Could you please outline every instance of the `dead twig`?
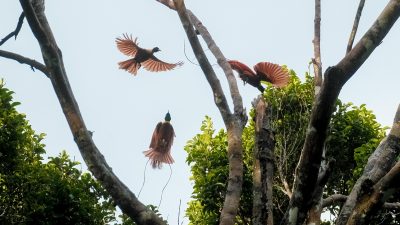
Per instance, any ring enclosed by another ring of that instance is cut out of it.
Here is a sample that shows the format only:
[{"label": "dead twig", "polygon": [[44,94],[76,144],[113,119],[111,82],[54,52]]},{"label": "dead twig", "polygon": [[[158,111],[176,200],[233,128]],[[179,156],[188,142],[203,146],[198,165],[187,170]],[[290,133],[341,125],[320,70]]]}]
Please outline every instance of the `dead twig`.
[{"label": "dead twig", "polygon": [[4,44],[7,40],[14,36],[15,36],[15,40],[16,39],[22,27],[23,21],[25,17],[24,12],[22,12],[20,16],[17,24],[16,29],[6,36],[0,41],[0,46]]},{"label": "dead twig", "polygon": [[352,50],[352,48],[357,31],[360,19],[365,2],[365,0],[360,0],[360,2],[358,8],[353,25],[352,30],[350,34],[350,35],[346,51],[346,55],[347,54]]}]

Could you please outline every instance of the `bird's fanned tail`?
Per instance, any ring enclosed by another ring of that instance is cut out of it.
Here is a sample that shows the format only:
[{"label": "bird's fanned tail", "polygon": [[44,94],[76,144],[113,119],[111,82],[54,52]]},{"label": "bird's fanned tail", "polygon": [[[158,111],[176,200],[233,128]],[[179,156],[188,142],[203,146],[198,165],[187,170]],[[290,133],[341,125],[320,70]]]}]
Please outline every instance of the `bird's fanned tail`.
[{"label": "bird's fanned tail", "polygon": [[174,159],[172,157],[170,153],[170,151],[166,152],[161,152],[157,151],[152,148],[151,148],[148,150],[143,152],[146,157],[149,157],[150,161],[151,164],[153,168],[161,168],[163,163],[171,164],[174,163]]},{"label": "bird's fanned tail", "polygon": [[131,59],[128,60],[119,62],[118,64],[120,69],[123,69],[134,75],[136,75],[138,70],[140,67],[141,66],[139,62],[138,64],[136,61],[137,60]]}]

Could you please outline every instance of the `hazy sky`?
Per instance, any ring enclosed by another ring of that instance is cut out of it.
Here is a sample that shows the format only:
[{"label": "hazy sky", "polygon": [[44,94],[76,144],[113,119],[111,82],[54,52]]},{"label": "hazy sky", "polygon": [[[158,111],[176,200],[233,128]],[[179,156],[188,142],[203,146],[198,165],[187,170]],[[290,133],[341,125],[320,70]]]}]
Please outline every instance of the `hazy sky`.
[{"label": "hazy sky", "polygon": [[[179,200],[182,199],[181,221],[191,193],[190,170],[185,161],[186,153],[183,149],[186,142],[199,132],[200,125],[206,114],[211,116],[217,129],[223,128],[222,118],[213,102],[211,90],[199,67],[190,63],[185,57],[184,42],[186,46],[186,54],[191,61],[195,60],[177,14],[154,0],[118,1],[69,0],[69,1],[46,1],[46,13],[59,47],[62,51],[68,77],[88,128],[94,132],[94,141],[115,173],[133,192],[138,193],[143,180],[143,171],[147,160],[141,152],[147,150],[154,127],[170,111],[176,135],[172,151],[175,161],[172,178],[164,193],[160,211],[173,224],[177,223]],[[251,1],[213,0],[186,1],[187,7],[193,11],[208,29],[215,41],[227,58],[240,60],[251,66],[260,61],[269,61],[280,64],[285,64],[303,78],[313,54],[312,42],[313,36],[314,1],[275,1],[255,0]],[[0,57],[0,77],[5,79],[6,87],[16,92],[14,99],[22,103],[18,110],[26,114],[34,130],[48,134],[44,141],[49,156],[54,156],[64,149],[76,160],[83,162],[49,80],[40,71],[32,72],[29,67]],[[398,87],[400,83],[398,68],[400,47],[400,26],[398,22],[367,61],[342,90],[340,98],[346,102],[350,101],[358,105],[364,103],[375,112],[378,121],[384,125],[391,125],[394,114],[400,99]],[[344,56],[348,38],[359,1],[337,0],[322,2],[322,60],[324,69],[335,64]],[[118,68],[117,62],[127,58],[116,49],[115,38],[127,33],[137,36],[141,47],[150,48],[157,46],[162,50],[155,55],[166,62],[185,61],[185,66],[170,72],[151,73],[141,69],[136,77]],[[165,165],[162,170],[147,169],[145,186],[139,199],[144,203],[158,205],[161,191],[168,178],[169,168]],[[25,21],[17,40],[10,40],[0,49],[12,51],[43,62],[38,44]],[[15,28],[19,16],[22,10],[17,0],[3,0],[0,10],[0,39]],[[356,41],[364,34],[388,1],[366,1]],[[246,108],[251,109],[251,102],[260,92],[256,89],[239,81],[239,86]],[[218,65],[214,67],[223,86],[227,91],[227,81]],[[211,62],[216,63],[216,59],[209,57]],[[189,219],[183,218],[185,225]]]}]

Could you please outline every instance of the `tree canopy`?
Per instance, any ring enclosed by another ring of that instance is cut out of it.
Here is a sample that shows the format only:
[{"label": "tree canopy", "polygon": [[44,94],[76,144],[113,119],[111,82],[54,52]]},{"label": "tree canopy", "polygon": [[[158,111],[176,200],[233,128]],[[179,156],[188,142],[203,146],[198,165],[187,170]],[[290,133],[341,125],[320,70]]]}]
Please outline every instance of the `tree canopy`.
[{"label": "tree canopy", "polygon": [[[275,169],[276,173],[274,179],[274,209],[275,221],[278,225],[285,212],[290,196],[290,188],[293,184],[293,176],[302,148],[314,97],[314,79],[307,74],[304,83],[299,79],[293,71],[291,71],[291,82],[285,89],[267,88],[263,96],[270,108],[271,122],[275,137]],[[348,194],[355,181],[359,178],[368,158],[385,135],[386,128],[381,126],[376,120],[374,114],[363,105],[357,107],[351,103],[342,103],[339,99],[336,104],[336,109],[331,119],[326,146],[326,160],[335,159],[333,170],[329,179],[324,196],[327,197],[333,194]],[[190,201],[187,211],[191,224],[218,224],[220,212],[225,194],[228,171],[228,165],[226,156],[227,142],[227,134],[225,130],[215,131],[210,117],[206,117],[201,126],[201,132],[188,142],[185,148],[188,154],[187,163],[191,166],[192,178],[194,185],[193,196],[194,200]],[[252,216],[252,185],[254,137],[254,108],[250,113],[252,119],[243,131],[244,165],[244,182],[240,205],[237,217],[238,224],[249,224]],[[339,209],[334,204],[331,209]]]}]

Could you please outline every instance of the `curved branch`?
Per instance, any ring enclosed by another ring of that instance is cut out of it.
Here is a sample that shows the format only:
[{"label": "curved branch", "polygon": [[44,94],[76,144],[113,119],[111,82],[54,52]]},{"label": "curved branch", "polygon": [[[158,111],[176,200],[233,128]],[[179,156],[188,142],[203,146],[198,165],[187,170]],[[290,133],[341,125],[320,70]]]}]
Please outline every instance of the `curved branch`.
[{"label": "curved branch", "polygon": [[292,197],[286,214],[283,223],[290,224],[302,224],[306,217],[311,206],[309,199],[311,199],[317,182],[318,174],[322,158],[323,147],[326,137],[327,128],[333,112],[335,108],[335,103],[342,87],[355,73],[367,59],[372,52],[382,41],[400,15],[400,0],[391,0],[387,5],[375,22],[358,43],[336,66],[328,68],[325,73],[325,78],[321,90],[314,103],[301,156],[297,168]]},{"label": "curved branch", "polygon": [[29,58],[23,56],[18,54],[2,50],[0,50],[0,56],[6,58],[11,59],[17,61],[22,64],[26,64],[30,66],[32,70],[36,69],[41,71],[42,72],[49,78],[50,78],[50,75],[45,65],[41,64],[41,63]]},{"label": "curved branch", "polygon": [[322,208],[323,208],[335,205],[341,203],[345,202],[348,196],[341,194],[334,194],[322,200]]},{"label": "curved branch", "polygon": [[[87,129],[70,86],[64,66],[62,57],[44,13],[44,6],[42,0],[19,0],[32,31],[39,43],[46,66],[51,75],[51,81],[75,140],[83,158],[89,169],[111,196],[120,209],[138,224],[144,224],[165,225],[165,222],[138,200],[134,194],[123,184],[113,172],[92,140],[91,133]],[[31,5],[35,3],[35,8]]]},{"label": "curved branch", "polygon": [[365,0],[360,0],[360,1],[357,12],[355,18],[351,33],[349,39],[346,51],[346,55],[347,54],[351,51],[355,37],[357,32],[358,26],[361,16],[362,12],[365,2]]},{"label": "curved branch", "polygon": [[2,45],[9,39],[13,36],[16,38],[14,39],[16,39],[22,27],[23,21],[25,16],[23,11],[20,16],[16,27],[15,30],[10,33],[0,41],[0,46]]}]

